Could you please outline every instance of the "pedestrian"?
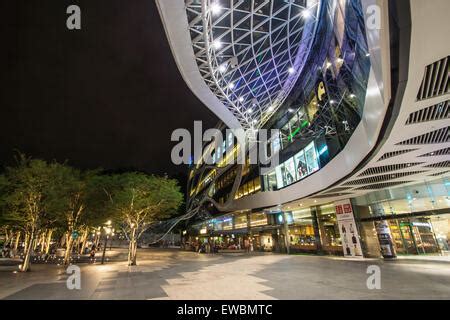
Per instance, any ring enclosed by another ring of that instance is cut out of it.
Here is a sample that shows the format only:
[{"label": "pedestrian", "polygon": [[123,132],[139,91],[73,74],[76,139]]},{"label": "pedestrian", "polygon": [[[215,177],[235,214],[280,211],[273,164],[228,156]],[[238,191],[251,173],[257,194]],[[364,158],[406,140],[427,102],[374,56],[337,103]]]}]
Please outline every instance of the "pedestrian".
[{"label": "pedestrian", "polygon": [[250,244],[248,239],[245,239],[244,242],[244,248],[247,253],[249,252],[250,248]]},{"label": "pedestrian", "polygon": [[90,255],[90,259],[92,263],[95,260],[96,248],[95,244],[93,244],[91,248]]}]

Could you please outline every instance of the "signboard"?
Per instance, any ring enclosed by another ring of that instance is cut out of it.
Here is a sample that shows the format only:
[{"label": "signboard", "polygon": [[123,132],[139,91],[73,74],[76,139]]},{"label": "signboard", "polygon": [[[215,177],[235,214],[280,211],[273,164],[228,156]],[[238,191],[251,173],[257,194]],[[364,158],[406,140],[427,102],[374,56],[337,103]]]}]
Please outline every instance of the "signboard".
[{"label": "signboard", "polygon": [[344,200],[335,202],[336,215],[340,232],[344,254],[345,257],[356,257],[363,258],[359,235],[356,225],[352,206],[350,201],[351,200],[348,199]]},{"label": "signboard", "polygon": [[386,258],[395,258],[396,254],[395,249],[393,244],[391,232],[387,221],[376,221],[375,226],[377,233],[379,241],[381,252],[383,257]]}]

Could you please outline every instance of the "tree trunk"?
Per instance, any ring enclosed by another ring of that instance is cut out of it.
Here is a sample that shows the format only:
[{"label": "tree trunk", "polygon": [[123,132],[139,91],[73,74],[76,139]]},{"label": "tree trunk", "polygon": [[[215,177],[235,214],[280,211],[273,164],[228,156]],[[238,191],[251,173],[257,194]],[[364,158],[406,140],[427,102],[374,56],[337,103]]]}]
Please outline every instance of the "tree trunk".
[{"label": "tree trunk", "polygon": [[63,248],[66,242],[65,239],[66,241],[66,234],[63,234],[60,239],[59,242],[59,248]]},{"label": "tree trunk", "polygon": [[85,250],[88,237],[89,233],[89,229],[87,228],[86,228],[83,234],[82,240],[82,244],[80,249],[79,254],[83,254],[84,250]]},{"label": "tree trunk", "polygon": [[128,265],[131,266],[136,265],[137,248],[136,237],[136,228],[133,228],[132,230],[129,247],[128,260]]},{"label": "tree trunk", "polygon": [[44,253],[45,247],[47,231],[48,233],[49,231],[50,230],[43,232],[40,238],[40,248],[41,246],[40,251],[42,253]]},{"label": "tree trunk", "polygon": [[16,255],[18,248],[18,247],[20,240],[21,233],[22,232],[18,231],[16,236],[14,248],[14,254]]},{"label": "tree trunk", "polygon": [[100,239],[100,234],[99,236],[96,232],[95,245],[95,247],[98,248]]},{"label": "tree trunk", "polygon": [[132,257],[132,265],[137,265],[137,242],[135,238],[134,243]]},{"label": "tree trunk", "polygon": [[5,248],[9,243],[10,241],[10,235],[8,229],[5,229],[5,240],[4,244]]},{"label": "tree trunk", "polygon": [[25,254],[22,266],[21,265],[20,271],[25,272],[29,271],[30,269],[30,261],[32,249],[34,245],[34,235],[35,233],[34,228],[33,228],[30,235],[28,240],[27,245],[24,250],[26,250],[24,252]]},{"label": "tree trunk", "polygon": [[50,229],[48,232],[46,241],[45,250],[45,254],[48,254],[50,249],[50,245],[52,237],[53,229]]},{"label": "tree trunk", "polygon": [[64,260],[63,264],[65,265],[69,264],[72,252],[74,242],[72,237],[70,236],[67,240],[66,250],[65,253]]},{"label": "tree trunk", "polygon": [[27,232],[25,233],[24,246],[23,248],[24,252],[23,250],[24,255],[26,254],[28,246],[30,240],[30,236],[29,232]]},{"label": "tree trunk", "polygon": [[31,238],[33,245],[33,251],[37,251],[36,250],[38,243],[39,235],[40,237],[39,233],[38,233],[35,238],[36,239],[32,238]]}]

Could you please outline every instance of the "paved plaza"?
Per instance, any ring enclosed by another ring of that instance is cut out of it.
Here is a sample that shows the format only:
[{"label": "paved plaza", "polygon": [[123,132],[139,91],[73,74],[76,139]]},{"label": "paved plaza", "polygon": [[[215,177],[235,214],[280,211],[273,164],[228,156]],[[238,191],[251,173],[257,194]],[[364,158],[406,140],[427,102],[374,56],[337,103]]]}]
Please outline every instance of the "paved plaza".
[{"label": "paved plaza", "polygon": [[[209,255],[180,251],[176,249],[141,249],[138,254],[138,266],[128,267],[124,261],[125,251],[111,252],[111,258],[106,265],[92,264],[80,264],[81,272],[81,290],[67,290],[66,280],[68,276],[63,266],[36,264],[32,266],[32,271],[27,273],[14,272],[10,267],[0,267],[0,299],[390,299],[450,299],[450,261],[445,258],[429,258],[399,259],[395,261],[369,260],[351,260],[340,258],[297,255],[265,254],[225,254]],[[371,265],[379,265],[381,272],[381,290],[368,290],[366,283],[368,277],[367,268]]]}]

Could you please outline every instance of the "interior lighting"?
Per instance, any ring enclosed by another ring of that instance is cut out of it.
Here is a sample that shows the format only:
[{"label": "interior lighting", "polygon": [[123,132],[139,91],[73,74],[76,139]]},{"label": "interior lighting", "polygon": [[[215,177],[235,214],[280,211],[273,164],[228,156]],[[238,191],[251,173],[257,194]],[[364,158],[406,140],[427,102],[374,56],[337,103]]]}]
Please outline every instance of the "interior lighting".
[{"label": "interior lighting", "polygon": [[216,3],[212,3],[210,7],[212,13],[215,15],[219,14],[221,12],[222,8],[219,3],[215,2]]},{"label": "interior lighting", "polygon": [[311,16],[311,12],[309,10],[305,9],[302,11],[302,17],[306,19],[310,17]]},{"label": "interior lighting", "polygon": [[213,48],[216,49],[220,49],[222,46],[222,42],[219,40],[214,40],[212,44]]}]

